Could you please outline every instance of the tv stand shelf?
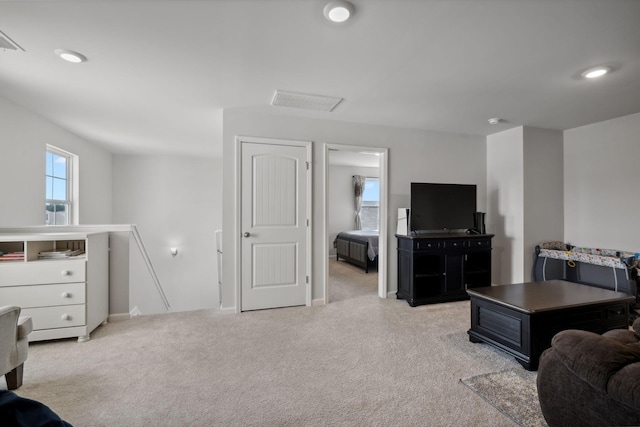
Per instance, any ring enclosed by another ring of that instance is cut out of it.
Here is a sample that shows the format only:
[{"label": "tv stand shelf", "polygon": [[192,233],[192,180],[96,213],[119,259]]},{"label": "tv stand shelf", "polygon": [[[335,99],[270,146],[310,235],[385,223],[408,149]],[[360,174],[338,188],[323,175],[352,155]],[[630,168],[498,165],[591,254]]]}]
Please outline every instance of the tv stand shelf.
[{"label": "tv stand shelf", "polygon": [[410,306],[468,299],[467,288],[491,286],[491,244],[492,234],[474,234],[435,233],[406,236],[396,235],[398,243],[398,284],[397,299],[406,299]]}]

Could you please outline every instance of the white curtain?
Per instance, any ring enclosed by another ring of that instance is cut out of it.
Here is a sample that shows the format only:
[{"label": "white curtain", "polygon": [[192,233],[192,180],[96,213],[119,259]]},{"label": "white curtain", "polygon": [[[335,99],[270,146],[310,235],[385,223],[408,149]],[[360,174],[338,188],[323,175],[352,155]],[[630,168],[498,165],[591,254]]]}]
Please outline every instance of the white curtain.
[{"label": "white curtain", "polygon": [[355,213],[354,230],[361,230],[362,228],[360,215],[361,211],[363,198],[363,194],[365,183],[366,177],[358,175],[354,175],[353,178],[354,193]]}]

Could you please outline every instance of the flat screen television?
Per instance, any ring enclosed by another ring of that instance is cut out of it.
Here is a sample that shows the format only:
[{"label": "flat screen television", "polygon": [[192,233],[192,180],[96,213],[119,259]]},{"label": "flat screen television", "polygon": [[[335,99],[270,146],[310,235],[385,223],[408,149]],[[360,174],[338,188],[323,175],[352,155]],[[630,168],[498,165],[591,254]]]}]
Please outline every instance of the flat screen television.
[{"label": "flat screen television", "polygon": [[474,227],[474,215],[477,205],[476,185],[464,184],[418,183],[411,183],[410,230],[415,233],[444,231],[445,232],[463,232]]}]

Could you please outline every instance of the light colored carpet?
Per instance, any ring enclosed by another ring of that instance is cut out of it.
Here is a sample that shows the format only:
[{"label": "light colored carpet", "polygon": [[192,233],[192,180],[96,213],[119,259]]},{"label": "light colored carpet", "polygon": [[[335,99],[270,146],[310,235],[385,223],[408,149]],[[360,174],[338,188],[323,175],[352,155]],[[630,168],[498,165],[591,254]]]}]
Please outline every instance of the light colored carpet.
[{"label": "light colored carpet", "polygon": [[412,307],[402,300],[377,298],[374,287],[370,292],[339,290],[337,286],[350,286],[344,277],[333,282],[335,301],[324,306],[296,307],[223,315],[216,311],[198,311],[145,316],[105,325],[97,329],[86,344],[68,340],[32,343],[25,367],[24,384],[16,393],[43,402],[74,426],[146,426],[169,425],[192,426],[436,426],[512,426],[516,423],[461,383],[460,379],[503,370],[512,360],[482,344],[470,344],[464,335],[469,326],[469,301]]},{"label": "light colored carpet", "polygon": [[328,286],[330,303],[347,300],[363,296],[372,295],[377,295],[378,283],[378,273],[375,269],[371,269],[368,274],[361,268],[348,263],[343,260],[337,262],[334,256],[329,259],[329,281]]},{"label": "light colored carpet", "polygon": [[499,410],[522,426],[527,427],[546,427],[547,425],[539,405],[536,382],[537,373],[524,370],[520,367],[492,373],[475,376],[461,380],[466,385]]}]

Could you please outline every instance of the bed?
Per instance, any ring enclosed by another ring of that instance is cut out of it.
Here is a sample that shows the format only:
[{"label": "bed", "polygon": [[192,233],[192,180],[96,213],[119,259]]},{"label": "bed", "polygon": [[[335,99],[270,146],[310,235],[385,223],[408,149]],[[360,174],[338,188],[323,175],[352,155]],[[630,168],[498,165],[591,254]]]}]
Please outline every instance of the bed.
[{"label": "bed", "polygon": [[334,248],[336,248],[336,261],[342,259],[357,266],[364,268],[367,274],[370,267],[376,267],[378,259],[378,238],[379,234],[377,230],[354,230],[348,231],[340,232],[334,241]]}]

